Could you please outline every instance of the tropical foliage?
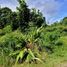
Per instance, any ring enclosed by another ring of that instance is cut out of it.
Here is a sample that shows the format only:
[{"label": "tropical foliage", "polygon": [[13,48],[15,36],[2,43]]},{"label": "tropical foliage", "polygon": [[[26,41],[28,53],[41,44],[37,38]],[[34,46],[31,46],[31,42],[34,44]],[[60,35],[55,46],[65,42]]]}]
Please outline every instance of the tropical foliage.
[{"label": "tropical foliage", "polygon": [[[40,11],[35,9],[36,8],[29,9],[25,1],[23,0],[18,0],[19,6],[18,6],[16,11],[14,12],[10,9],[7,7],[1,8],[0,6],[0,63],[1,67],[8,67],[19,64],[27,64],[25,65],[30,64],[32,65],[39,64],[37,65],[41,64],[45,64],[46,66],[47,67],[51,67],[50,64],[51,62],[53,65],[53,62],[57,61],[59,62],[64,61],[66,60],[67,62],[67,17],[64,18],[58,22],[56,22],[50,25],[47,24],[45,17],[43,17],[43,15]],[[61,59],[62,58],[64,59]],[[47,64],[49,65],[46,65]]]}]

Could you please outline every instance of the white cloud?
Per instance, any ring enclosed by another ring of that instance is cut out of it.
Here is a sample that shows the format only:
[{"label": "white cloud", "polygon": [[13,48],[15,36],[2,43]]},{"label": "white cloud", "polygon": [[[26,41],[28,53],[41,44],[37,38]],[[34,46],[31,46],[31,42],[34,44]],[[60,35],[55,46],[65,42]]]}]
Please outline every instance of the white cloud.
[{"label": "white cloud", "polygon": [[27,0],[27,4],[29,5],[29,8],[36,8],[41,10],[43,14],[46,18],[47,20],[52,21],[52,17],[53,19],[54,20],[59,13],[61,9],[61,8],[63,5],[63,3],[58,0]]},{"label": "white cloud", "polygon": [[63,4],[58,2],[60,1],[54,0],[27,0],[27,2],[31,9],[32,7],[35,8],[39,9],[45,13],[50,14],[48,15],[53,15],[57,13],[60,9],[60,8],[62,5]]}]

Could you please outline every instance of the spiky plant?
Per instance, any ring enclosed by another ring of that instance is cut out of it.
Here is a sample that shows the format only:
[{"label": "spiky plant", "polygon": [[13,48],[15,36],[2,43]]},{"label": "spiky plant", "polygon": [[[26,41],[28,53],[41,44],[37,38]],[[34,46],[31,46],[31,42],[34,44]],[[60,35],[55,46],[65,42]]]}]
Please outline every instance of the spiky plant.
[{"label": "spiky plant", "polygon": [[40,62],[42,62],[42,60],[41,60],[35,56],[35,53],[29,48],[24,48],[24,49],[17,51],[13,52],[15,53],[9,54],[12,56],[16,56],[16,60],[15,64],[19,63],[23,63],[24,61],[27,62],[31,63],[32,62],[36,62],[38,60]]},{"label": "spiky plant", "polygon": [[[38,47],[36,45],[37,38],[39,37],[38,34],[39,34],[42,27],[38,28],[40,29],[36,29],[28,34],[29,35],[25,35],[25,42],[27,43],[23,46],[25,47],[23,47],[19,50],[15,51],[15,52],[10,54],[10,56],[16,56],[16,62],[14,63],[23,63],[24,61],[27,62],[31,63],[32,62],[36,62],[37,61],[41,62],[43,61],[38,58],[40,58],[40,54],[38,52]],[[37,35],[37,37],[34,36]],[[36,52],[35,50],[36,48]]]}]

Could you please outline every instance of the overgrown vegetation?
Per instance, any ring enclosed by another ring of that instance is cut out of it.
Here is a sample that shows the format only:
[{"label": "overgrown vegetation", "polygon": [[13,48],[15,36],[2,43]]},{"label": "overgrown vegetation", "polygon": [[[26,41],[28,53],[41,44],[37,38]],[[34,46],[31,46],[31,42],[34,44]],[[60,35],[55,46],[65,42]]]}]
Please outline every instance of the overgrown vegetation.
[{"label": "overgrown vegetation", "polygon": [[[19,6],[17,7],[17,11],[14,12],[10,9],[8,7],[0,8],[0,67],[22,67],[20,66],[26,67],[24,66],[28,67],[29,64],[29,67],[34,67],[31,65],[35,65],[35,67],[39,65],[40,63],[40,67],[43,66],[41,67],[54,67],[53,64],[64,62],[64,61],[67,62],[67,17],[64,18],[58,22],[54,23],[55,24],[48,25],[45,19],[40,11],[35,9],[36,8],[30,9],[29,9],[24,0],[18,0]],[[50,65],[51,63],[51,66]]]}]

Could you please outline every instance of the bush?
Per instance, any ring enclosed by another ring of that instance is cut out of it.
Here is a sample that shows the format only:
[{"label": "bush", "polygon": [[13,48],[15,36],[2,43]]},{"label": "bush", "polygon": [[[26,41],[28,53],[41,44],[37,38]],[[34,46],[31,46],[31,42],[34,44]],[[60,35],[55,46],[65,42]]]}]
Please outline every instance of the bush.
[{"label": "bush", "polygon": [[10,25],[7,26],[3,28],[3,32],[6,34],[7,33],[11,33],[12,31],[12,29]]},{"label": "bush", "polygon": [[4,35],[4,33],[2,29],[0,29],[0,36]]},{"label": "bush", "polygon": [[[15,31],[16,32],[12,32],[5,35],[0,38],[0,46],[3,50],[4,48],[4,52],[5,50],[7,53],[11,53],[10,52],[17,49],[16,47],[20,48],[23,43],[24,43],[23,36],[21,32]],[[19,34],[20,34],[20,35],[19,36]]]}]

